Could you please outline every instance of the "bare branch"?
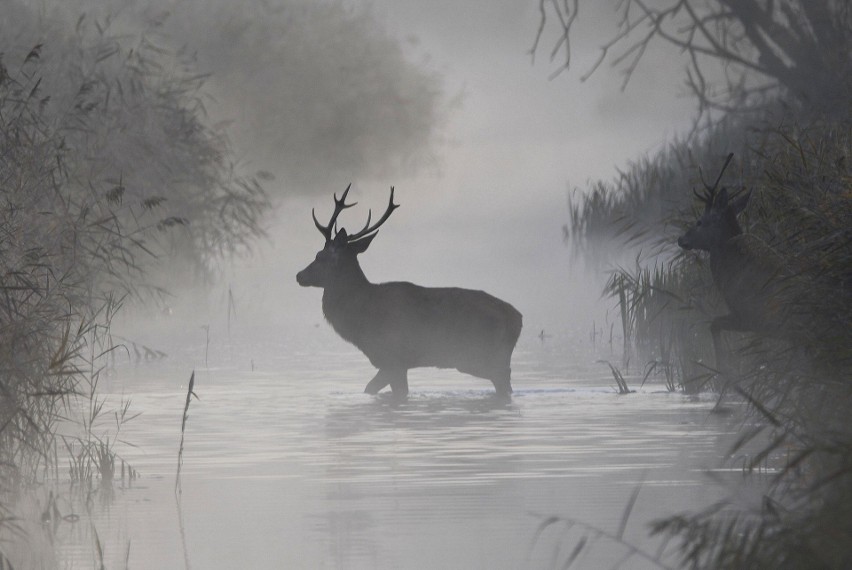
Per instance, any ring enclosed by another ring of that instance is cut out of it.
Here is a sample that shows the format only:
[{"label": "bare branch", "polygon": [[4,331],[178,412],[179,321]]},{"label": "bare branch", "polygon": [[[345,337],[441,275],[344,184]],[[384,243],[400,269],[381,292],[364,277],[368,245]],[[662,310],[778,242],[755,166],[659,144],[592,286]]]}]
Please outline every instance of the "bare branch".
[{"label": "bare branch", "polygon": [[545,2],[548,0],[539,0],[540,21],[534,40],[532,47],[529,51],[533,65],[535,61],[535,57],[545,26],[547,20],[547,16],[545,6]]},{"label": "bare branch", "polygon": [[[686,84],[699,99],[699,114],[716,109],[732,109],[755,104],[773,90],[779,90],[809,104],[831,110],[831,106],[843,107],[852,83],[852,13],[846,3],[830,0],[787,0],[783,2],[764,2],[760,0],[623,0],[616,5],[617,32],[601,45],[599,54],[580,80],[587,81],[607,59],[623,76],[621,88],[625,89],[654,41],[658,39],[682,52],[689,60],[686,70]],[[572,62],[570,38],[579,10],[579,0],[539,0],[541,17],[532,50],[533,54],[540,46],[548,16],[555,20],[560,32],[550,52],[551,62],[562,52],[564,59],[552,78],[569,68]]]}]

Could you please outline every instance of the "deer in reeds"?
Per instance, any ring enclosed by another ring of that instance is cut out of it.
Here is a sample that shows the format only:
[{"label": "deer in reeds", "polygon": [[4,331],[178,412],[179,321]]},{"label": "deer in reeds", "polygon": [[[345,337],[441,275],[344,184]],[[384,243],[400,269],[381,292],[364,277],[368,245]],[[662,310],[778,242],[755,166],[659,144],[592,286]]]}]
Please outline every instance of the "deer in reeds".
[{"label": "deer in reeds", "polygon": [[395,398],[408,395],[407,370],[418,367],[454,368],[464,373],[491,380],[498,396],[506,397],[512,392],[510,360],[522,327],[522,315],[511,305],[482,291],[457,288],[428,288],[406,282],[370,283],[361,269],[357,256],[367,250],[380,227],[399,205],[393,203],[394,191],[392,186],[386,212],[371,226],[371,211],[363,230],[350,234],[343,228],[336,230],[337,218],[343,210],[355,205],[344,202],[351,187],[347,187],[339,200],[334,194],[334,211],[327,225],[320,224],[312,210],[313,221],[325,240],[325,244],[311,264],[297,274],[297,282],[302,286],[323,287],[322,305],[324,316],[340,336],[360,349],[379,371],[364,389],[367,394],[376,394],[389,384]]},{"label": "deer in reeds", "polygon": [[729,312],[712,320],[711,329],[717,368],[723,369],[726,363],[721,346],[721,332],[726,331],[748,331],[767,337],[785,340],[799,346],[809,344],[812,339],[812,317],[807,296],[807,286],[789,267],[783,257],[758,237],[743,233],[737,219],[749,203],[752,191],[745,191],[730,197],[727,188],[717,190],[720,181],[734,154],[730,154],[712,187],[702,180],[705,189],[703,193],[693,192],[704,205],[704,212],[694,225],[677,240],[678,245],[685,250],[701,250],[709,252],[709,261],[713,282],[724,300]]}]

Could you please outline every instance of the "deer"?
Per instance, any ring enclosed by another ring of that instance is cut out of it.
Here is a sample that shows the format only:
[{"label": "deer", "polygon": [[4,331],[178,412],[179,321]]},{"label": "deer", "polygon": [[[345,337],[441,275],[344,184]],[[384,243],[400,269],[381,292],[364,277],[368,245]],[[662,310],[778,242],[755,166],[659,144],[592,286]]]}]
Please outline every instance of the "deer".
[{"label": "deer", "polygon": [[694,194],[704,205],[703,215],[676,241],[683,250],[698,250],[708,252],[712,278],[728,309],[729,313],[713,318],[710,326],[717,368],[721,371],[725,365],[721,345],[721,335],[723,331],[753,332],[765,337],[785,340],[801,346],[812,342],[807,288],[800,277],[793,272],[782,256],[761,239],[753,235],[743,233],[737,218],[746,208],[751,197],[751,189],[730,197],[727,188],[718,189],[719,182],[733,157],[730,153],[713,186],[708,185],[701,176],[704,191],[700,194],[693,189]]},{"label": "deer", "polygon": [[368,213],[366,226],[351,235],[343,228],[337,229],[337,220],[342,211],[358,203],[346,204],[351,183],[339,198],[334,194],[334,210],[328,223],[323,226],[312,209],[314,225],[326,240],[313,262],[296,275],[299,286],[323,288],[322,309],[325,317],[337,334],[360,350],[378,370],[366,386],[364,393],[375,395],[389,385],[394,399],[408,396],[408,369],[421,367],[454,368],[463,373],[492,381],[497,397],[505,398],[511,395],[511,357],[522,328],[522,314],[510,304],[482,291],[452,287],[432,288],[405,282],[370,283],[359,265],[358,256],[366,251],[382,226],[399,205],[394,203],[394,187],[385,212],[375,224],[371,225],[372,209]]}]

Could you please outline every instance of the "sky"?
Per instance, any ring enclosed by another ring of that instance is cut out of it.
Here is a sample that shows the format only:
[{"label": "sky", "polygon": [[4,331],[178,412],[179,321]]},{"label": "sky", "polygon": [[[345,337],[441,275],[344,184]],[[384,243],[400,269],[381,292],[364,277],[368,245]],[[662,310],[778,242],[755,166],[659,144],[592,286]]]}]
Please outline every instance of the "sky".
[{"label": "sky", "polygon": [[631,161],[654,151],[688,127],[695,105],[684,93],[682,63],[665,53],[651,53],[624,93],[620,89],[620,75],[605,65],[586,83],[578,79],[594,60],[606,34],[615,27],[610,3],[590,3],[578,22],[573,68],[551,79],[558,65],[548,62],[552,36],[546,36],[534,66],[529,53],[539,22],[538,3],[533,0],[446,1],[376,0],[371,4],[376,19],[405,44],[407,56],[441,75],[446,98],[458,101],[448,112],[431,163],[410,173],[343,180],[324,195],[292,196],[281,201],[270,225],[270,240],[260,245],[252,258],[237,264],[225,278],[244,307],[244,320],[296,328],[322,323],[321,290],[298,288],[294,277],[323,246],[323,238],[312,225],[311,207],[323,222],[332,212],[332,192],[341,193],[348,181],[354,184],[349,197],[360,204],[341,215],[341,224],[356,229],[363,225],[368,210],[383,212],[390,186],[395,185],[397,208],[360,262],[368,278],[374,282],[408,281],[427,286],[457,286],[483,290],[510,302],[524,314],[525,333],[591,327],[591,319],[600,318],[599,290],[590,286],[581,263],[572,257],[562,238],[568,192],[597,179],[610,180]]}]

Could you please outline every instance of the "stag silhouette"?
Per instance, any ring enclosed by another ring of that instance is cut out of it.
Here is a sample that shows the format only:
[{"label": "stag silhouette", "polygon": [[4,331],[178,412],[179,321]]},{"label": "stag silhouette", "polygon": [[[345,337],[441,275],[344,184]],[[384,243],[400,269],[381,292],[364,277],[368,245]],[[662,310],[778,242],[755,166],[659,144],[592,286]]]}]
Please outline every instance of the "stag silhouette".
[{"label": "stag silhouette", "polygon": [[711,328],[717,367],[724,368],[726,360],[721,343],[721,331],[750,331],[768,337],[786,340],[799,345],[811,342],[811,318],[806,287],[785,261],[783,257],[758,237],[743,233],[736,217],[745,210],[751,197],[751,190],[729,197],[727,187],[717,191],[720,181],[734,154],[729,154],[720,173],[712,187],[702,180],[705,189],[703,193],[693,192],[705,206],[703,214],[691,228],[678,239],[678,245],[685,250],[697,249],[709,252],[710,269],[714,283],[727,305],[729,313],[712,319]]},{"label": "stag silhouette", "polygon": [[498,396],[506,397],[512,392],[510,360],[522,327],[522,315],[511,305],[484,292],[459,288],[426,288],[406,282],[370,283],[358,263],[357,256],[367,250],[379,228],[399,205],[393,203],[394,191],[392,186],[387,209],[377,223],[371,226],[371,211],[364,229],[350,235],[343,227],[335,233],[337,218],[343,210],[355,205],[345,203],[351,184],[339,199],[334,195],[334,211],[327,225],[321,225],[312,210],[314,223],[325,239],[325,245],[311,264],[296,275],[299,285],[324,288],[322,306],[325,317],[339,335],[359,348],[379,371],[365,388],[365,393],[376,394],[389,384],[394,396],[403,397],[408,394],[407,370],[418,367],[454,368],[464,373],[491,380]]}]

